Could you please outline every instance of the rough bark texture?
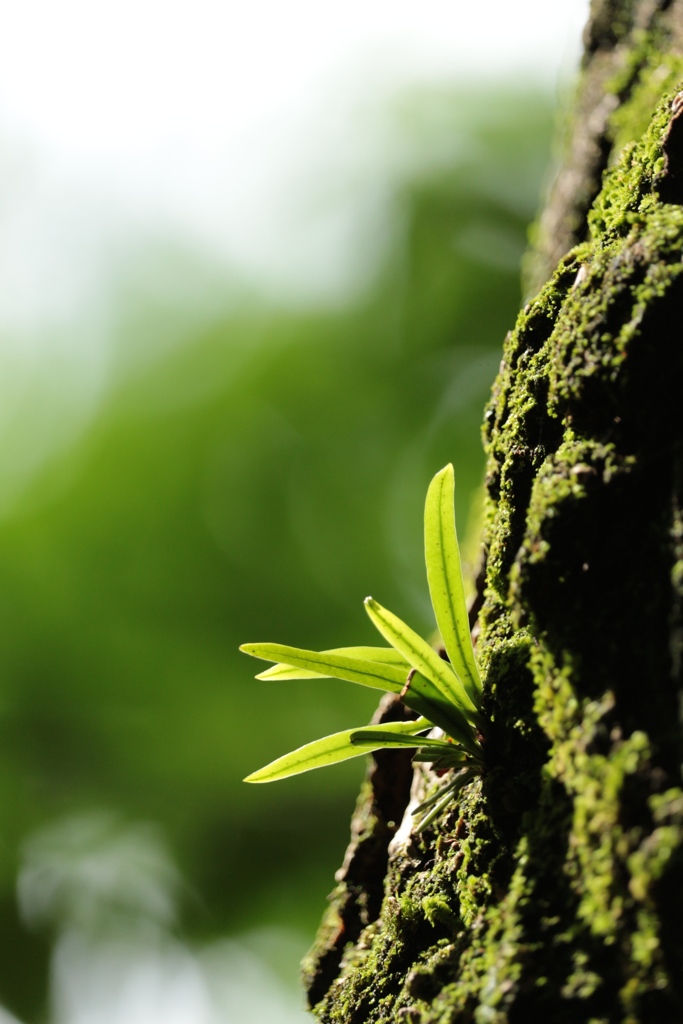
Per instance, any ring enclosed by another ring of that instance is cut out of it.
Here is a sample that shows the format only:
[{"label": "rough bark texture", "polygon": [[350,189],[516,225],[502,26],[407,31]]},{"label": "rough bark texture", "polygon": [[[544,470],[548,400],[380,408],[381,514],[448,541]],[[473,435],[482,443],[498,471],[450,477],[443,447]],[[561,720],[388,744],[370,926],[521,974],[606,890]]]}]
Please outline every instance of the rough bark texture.
[{"label": "rough bark texture", "polygon": [[[535,275],[560,257],[555,273],[523,311],[509,336],[486,418],[487,471],[486,586],[479,621],[478,656],[485,672],[485,709],[493,725],[487,740],[488,771],[434,828],[386,847],[408,798],[406,780],[393,793],[389,820],[386,775],[377,769],[361,795],[354,824],[355,838],[305,974],[316,1016],[323,1024],[456,1024],[511,1024],[528,1020],[678,1024],[683,1020],[683,807],[680,706],[683,635],[683,85],[683,2],[606,0],[593,6],[570,154],[542,223]],[[354,860],[374,846],[374,869]]]},{"label": "rough bark texture", "polygon": [[644,117],[653,112],[649,101],[665,89],[670,69],[666,61],[663,66],[658,63],[663,54],[680,54],[683,50],[683,3],[662,0],[594,0],[589,21],[584,33],[584,54],[571,117],[565,129],[563,161],[539,224],[536,248],[527,260],[526,275],[529,292],[536,292],[546,281],[562,257],[575,245],[588,238],[588,214],[600,190],[603,173],[623,145],[645,130],[646,124],[635,122],[631,108],[626,118],[619,112],[647,82],[648,97],[642,97],[640,114]]}]

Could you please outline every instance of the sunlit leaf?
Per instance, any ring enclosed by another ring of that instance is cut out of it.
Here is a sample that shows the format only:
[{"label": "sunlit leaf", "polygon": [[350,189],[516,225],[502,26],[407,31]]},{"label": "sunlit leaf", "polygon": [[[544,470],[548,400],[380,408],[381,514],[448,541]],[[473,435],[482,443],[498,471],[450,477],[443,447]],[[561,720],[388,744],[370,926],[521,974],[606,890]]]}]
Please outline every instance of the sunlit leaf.
[{"label": "sunlit leaf", "polygon": [[272,643],[242,644],[240,650],[255,657],[314,672],[323,676],[338,678],[381,690],[400,693],[406,683],[406,674],[403,668],[393,665],[387,665],[365,659],[354,658],[344,655],[325,652],[314,652]]},{"label": "sunlit leaf", "polygon": [[282,663],[278,663],[260,673],[256,674],[254,678],[258,680],[283,681],[296,680],[332,678],[331,674],[298,668]]},{"label": "sunlit leaf", "polygon": [[[352,733],[351,740],[354,745],[378,741],[387,747],[395,746],[430,747],[435,747],[442,750],[451,750],[454,746],[446,741],[432,738],[412,735],[405,735],[405,730],[395,730],[386,725],[378,728],[365,728]],[[422,728],[430,728],[432,723],[426,723]]]},{"label": "sunlit leaf", "polygon": [[412,710],[431,721],[475,756],[481,755],[481,750],[473,728],[461,710],[439,690],[433,682],[418,672],[414,672],[410,675],[408,683],[402,694],[402,702]]},{"label": "sunlit leaf", "polygon": [[[423,815],[417,830],[425,829],[460,788],[483,770],[484,756],[478,731],[484,727],[479,710],[481,685],[471,642],[454,520],[453,468],[449,465],[432,480],[425,507],[425,547],[430,588],[437,621],[450,662],[445,661],[423,638],[371,597],[364,601],[369,618],[392,647],[348,647],[316,652],[275,644],[244,644],[241,651],[275,663],[256,678],[281,680],[333,677],[400,694],[403,703],[422,717],[416,721],[349,730],[322,738],[293,751],[249,776],[245,782],[269,782],[385,748],[413,748],[415,761],[431,762],[436,768],[456,769],[455,777],[417,809]],[[450,739],[419,736],[434,725],[439,726]]]},{"label": "sunlit leaf", "polygon": [[[356,757],[387,746],[385,741],[370,740],[364,743],[352,742],[351,737],[360,731],[356,728],[330,735],[305,745],[287,754],[248,776],[244,781],[252,783],[264,783],[278,780]],[[391,740],[395,742],[398,735],[402,733],[407,737],[412,732],[429,728],[429,722],[419,721],[392,724]],[[384,726],[384,731],[388,731],[388,726]]]},{"label": "sunlit leaf", "polygon": [[[404,657],[392,647],[387,648],[363,646],[345,647],[323,651],[324,654],[349,656],[358,659],[389,665],[401,667],[407,676],[410,666]],[[261,680],[288,680],[312,678],[331,678],[330,674],[311,670],[299,669],[282,663],[275,665],[254,677]]]},{"label": "sunlit leaf", "polygon": [[414,668],[433,682],[455,705],[459,706],[470,721],[479,724],[480,720],[475,702],[471,699],[453,670],[426,641],[400,619],[369,596],[365,601],[365,606],[369,616],[379,631],[409,662]]},{"label": "sunlit leaf", "polygon": [[425,555],[429,590],[438,628],[452,666],[474,705],[478,707],[481,691],[481,682],[472,646],[469,619],[466,606],[459,550],[455,525],[454,500],[454,467],[450,464],[436,474],[430,484],[425,504],[424,523]]},{"label": "sunlit leaf", "polygon": [[413,755],[412,762],[422,762],[431,763],[435,769],[449,769],[458,766],[467,761],[469,755],[459,747],[451,746],[451,750],[445,754],[441,754],[429,748],[420,749]]}]

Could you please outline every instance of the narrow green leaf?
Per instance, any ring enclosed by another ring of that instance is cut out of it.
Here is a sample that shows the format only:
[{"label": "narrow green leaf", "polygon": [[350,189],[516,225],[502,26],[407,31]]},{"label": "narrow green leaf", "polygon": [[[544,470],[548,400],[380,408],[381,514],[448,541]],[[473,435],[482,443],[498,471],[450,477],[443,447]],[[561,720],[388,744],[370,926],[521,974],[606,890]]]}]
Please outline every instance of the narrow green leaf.
[{"label": "narrow green leaf", "polygon": [[281,681],[332,678],[329,674],[299,668],[298,669],[283,663],[278,663],[258,674],[254,678],[258,680],[272,680]]},{"label": "narrow green leaf", "polygon": [[[408,734],[401,734],[393,731],[389,732],[385,726],[375,729],[369,728],[358,730],[352,734],[351,741],[354,745],[380,741],[385,747],[398,746],[425,747],[436,748],[447,751],[453,749],[453,744],[446,741]],[[428,728],[430,723],[423,727]]]},{"label": "narrow green leaf", "polygon": [[[410,666],[404,657],[393,648],[360,646],[358,647],[348,647],[326,650],[322,654],[342,655],[376,663],[401,667],[407,676]],[[331,678],[329,674],[310,670],[298,669],[280,662],[254,677],[260,680],[288,680],[314,678]]]},{"label": "narrow green leaf", "polygon": [[445,792],[441,791],[440,797],[434,804],[430,811],[416,823],[415,832],[418,834],[424,831],[446,808],[453,800],[455,793],[451,786],[447,786]]},{"label": "narrow green leaf", "polygon": [[477,706],[466,691],[450,665],[442,659],[427,642],[401,620],[370,597],[365,599],[366,611],[378,630],[409,662],[416,670],[434,682],[444,695],[463,711],[470,721],[480,724]]},{"label": "narrow green leaf", "polygon": [[[309,743],[287,754],[248,776],[244,781],[252,783],[264,783],[278,780],[365,754],[381,748],[387,745],[383,740],[370,740],[364,743],[353,743],[351,737],[360,730],[356,728],[331,735]],[[391,724],[403,729],[404,734],[412,729],[423,730],[429,727],[429,722],[419,721],[413,722]],[[398,729],[390,734],[395,742]]]},{"label": "narrow green leaf", "polygon": [[478,707],[482,686],[473,650],[465,598],[460,557],[455,524],[454,499],[454,467],[450,464],[436,474],[430,484],[425,504],[424,523],[425,553],[429,590],[438,628],[453,669],[461,681],[474,705]]},{"label": "narrow green leaf", "polygon": [[418,672],[414,672],[409,678],[409,682],[402,695],[402,702],[412,710],[426,718],[438,726],[472,755],[479,758],[482,752],[473,728],[460,709],[455,705],[438,690],[435,684]]},{"label": "narrow green leaf", "polygon": [[413,762],[422,762],[431,763],[433,768],[446,770],[461,765],[468,760],[469,755],[459,747],[453,745],[451,748],[452,753],[440,754],[434,751],[430,748],[419,749],[412,758]]},{"label": "narrow green leaf", "polygon": [[255,657],[318,673],[324,676],[338,678],[381,690],[400,693],[406,683],[406,674],[403,668],[395,665],[386,665],[371,661],[327,652],[314,652],[271,643],[241,645],[240,650]]},{"label": "narrow green leaf", "polygon": [[477,769],[465,767],[458,772],[453,780],[413,810],[413,815],[418,816],[430,807],[427,814],[417,824],[415,831],[421,833],[442,813],[455,797],[459,791],[476,778],[480,773]]},{"label": "narrow green leaf", "polygon": [[440,800],[447,793],[451,793],[455,791],[455,784],[454,777],[450,776],[448,780],[423,801],[412,810],[411,814],[416,817]]}]

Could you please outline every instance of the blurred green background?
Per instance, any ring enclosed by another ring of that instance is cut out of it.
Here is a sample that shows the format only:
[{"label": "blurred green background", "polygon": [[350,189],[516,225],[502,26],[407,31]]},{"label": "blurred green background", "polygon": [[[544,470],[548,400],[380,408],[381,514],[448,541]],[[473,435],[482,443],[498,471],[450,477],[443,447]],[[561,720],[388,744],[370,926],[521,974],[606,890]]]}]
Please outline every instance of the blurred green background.
[{"label": "blurred green background", "polygon": [[[304,1019],[296,989],[297,964],[314,933],[347,841],[348,823],[364,765],[359,761],[271,786],[245,787],[242,776],[302,742],[368,720],[377,700],[371,691],[338,682],[277,684],[253,681],[257,665],[236,651],[241,642],[269,640],[320,648],[374,641],[361,601],[369,592],[421,629],[431,629],[421,547],[421,509],[428,480],[448,460],[456,466],[458,523],[474,518],[483,462],[479,431],[483,407],[520,300],[519,264],[548,164],[553,104],[545,94],[508,87],[464,90],[445,86],[399,94],[381,113],[398,147],[383,169],[384,213],[363,244],[379,254],[373,263],[359,247],[357,282],[345,297],[315,301],[276,301],[170,244],[162,256],[180,277],[202,281],[202,301],[144,283],[144,250],[115,284],[117,321],[105,385],[76,430],[28,470],[3,501],[0,522],[0,1004],[25,1023],[121,1021],[137,984],[165,1007],[165,1022],[266,1021],[277,1024]],[[27,397],[23,430],[5,435],[0,461],[21,466],[26,439],[51,430],[39,379]],[[118,1017],[102,1003],[115,990]]]}]

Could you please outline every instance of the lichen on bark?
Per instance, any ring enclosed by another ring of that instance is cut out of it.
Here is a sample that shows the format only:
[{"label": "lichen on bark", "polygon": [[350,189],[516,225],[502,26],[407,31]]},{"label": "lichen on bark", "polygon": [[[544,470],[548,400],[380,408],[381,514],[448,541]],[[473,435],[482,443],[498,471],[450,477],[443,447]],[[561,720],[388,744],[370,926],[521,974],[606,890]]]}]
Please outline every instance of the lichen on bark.
[{"label": "lichen on bark", "polygon": [[[648,47],[610,129],[622,146],[591,206],[587,237],[562,258],[551,279],[522,311],[505,344],[503,361],[486,414],[486,587],[479,619],[478,655],[485,674],[485,710],[491,721],[485,778],[470,785],[440,823],[390,849],[381,904],[361,922],[347,944],[337,935],[331,971],[329,925],[306,963],[317,1019],[324,1024],[466,1024],[509,1024],[524,1020],[677,1024],[683,1017],[683,812],[680,705],[683,623],[683,103],[673,82],[683,78],[681,60]],[[376,794],[368,790],[357,819],[357,841],[377,829]],[[343,878],[330,914],[350,896]]]}]

